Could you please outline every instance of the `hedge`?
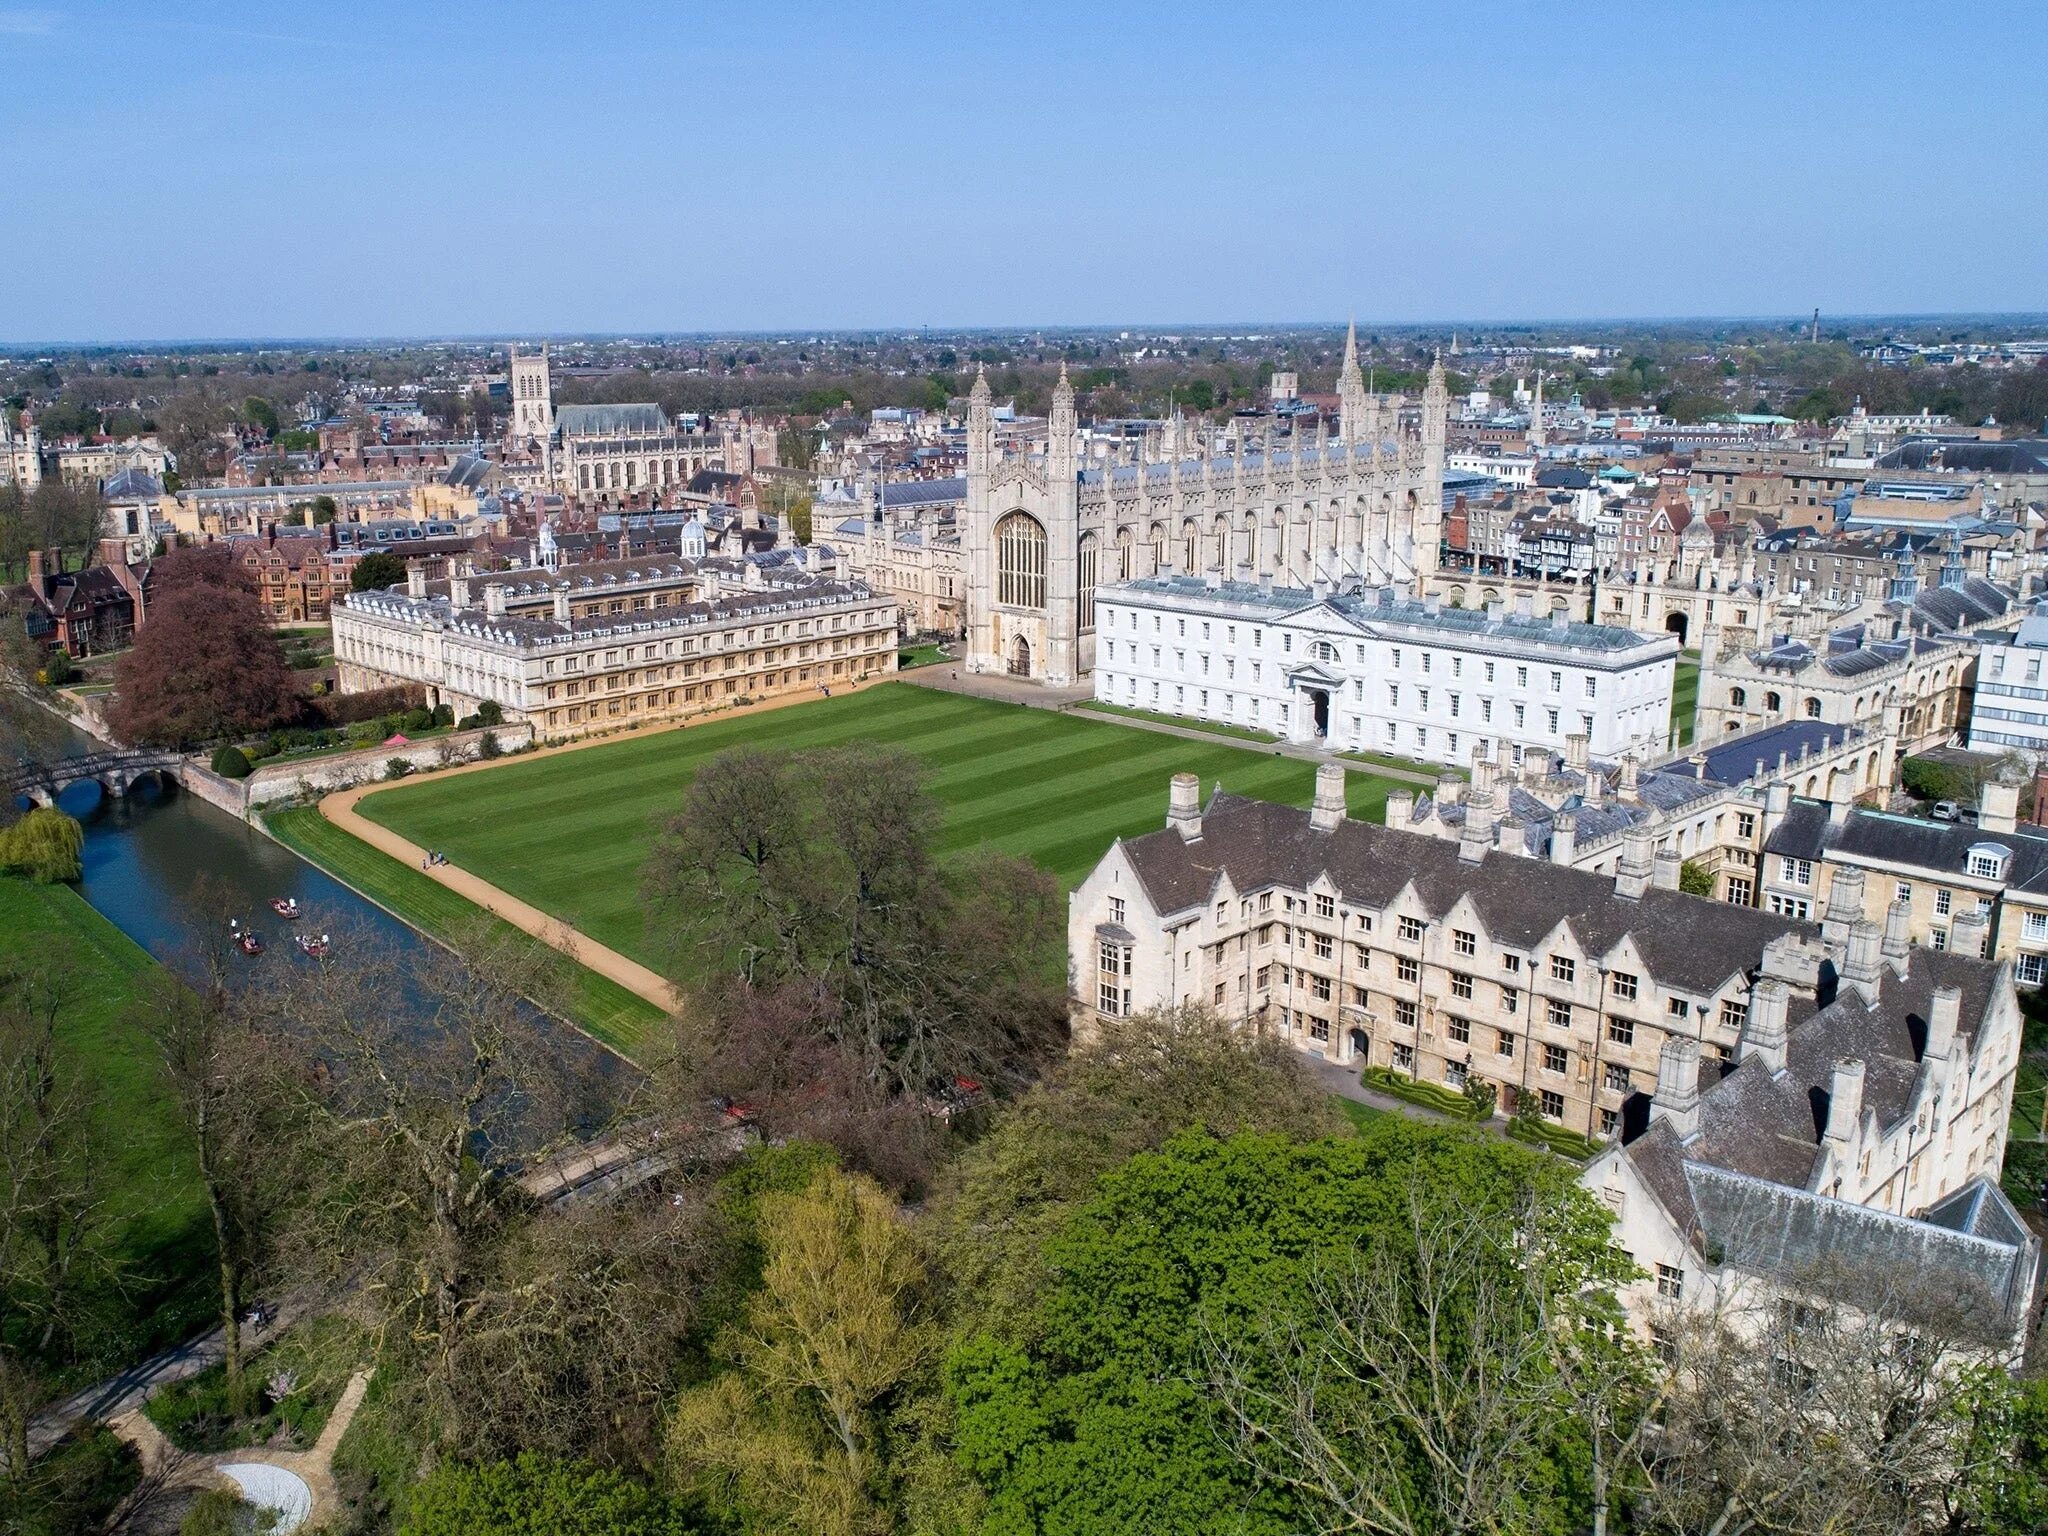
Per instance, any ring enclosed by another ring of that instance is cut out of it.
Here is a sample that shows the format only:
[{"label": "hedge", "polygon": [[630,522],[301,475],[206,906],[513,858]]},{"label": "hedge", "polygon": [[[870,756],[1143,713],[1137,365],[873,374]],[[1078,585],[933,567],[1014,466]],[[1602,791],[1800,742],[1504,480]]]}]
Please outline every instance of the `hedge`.
[{"label": "hedge", "polygon": [[1360,1075],[1361,1084],[1417,1105],[1459,1119],[1475,1121],[1478,1117],[1478,1106],[1460,1091],[1424,1082],[1384,1067],[1366,1067]]},{"label": "hedge", "polygon": [[1579,1134],[1538,1120],[1515,1118],[1510,1120],[1506,1133],[1511,1138],[1528,1144],[1541,1146],[1568,1158],[1580,1161],[1589,1160],[1599,1152],[1599,1146]]},{"label": "hedge", "polygon": [[232,779],[246,778],[251,770],[250,756],[241,748],[231,744],[219,747],[213,754],[210,765],[213,772],[225,778]]}]

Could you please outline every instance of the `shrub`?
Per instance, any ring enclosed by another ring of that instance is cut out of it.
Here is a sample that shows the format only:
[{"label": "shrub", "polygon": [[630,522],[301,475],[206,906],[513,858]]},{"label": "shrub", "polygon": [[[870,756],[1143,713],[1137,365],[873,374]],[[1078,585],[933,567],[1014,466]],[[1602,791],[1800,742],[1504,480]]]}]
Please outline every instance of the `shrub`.
[{"label": "shrub", "polygon": [[12,825],[0,830],[0,869],[20,874],[33,881],[48,884],[76,881],[80,877],[83,836],[81,824],[60,810],[48,806],[35,808]]},{"label": "shrub", "polygon": [[1540,1146],[1566,1157],[1581,1161],[1589,1160],[1599,1152],[1598,1146],[1585,1137],[1562,1127],[1553,1126],[1538,1118],[1524,1118],[1518,1115],[1511,1120],[1506,1133],[1509,1137],[1527,1144]]},{"label": "shrub", "polygon": [[277,1517],[275,1511],[258,1509],[246,1502],[237,1490],[229,1488],[209,1488],[199,1493],[178,1527],[178,1536],[260,1536],[274,1528]]},{"label": "shrub", "polygon": [[399,1536],[686,1536],[694,1527],[679,1507],[654,1490],[615,1471],[550,1460],[527,1451],[515,1461],[476,1466],[446,1463],[432,1471],[411,1496]]},{"label": "shrub", "polygon": [[72,681],[78,674],[78,669],[69,653],[60,647],[51,651],[41,672],[42,681],[49,686],[62,686]]},{"label": "shrub", "polygon": [[481,724],[487,726],[501,726],[504,722],[502,707],[496,700],[484,699],[478,706],[476,717]]},{"label": "shrub", "polygon": [[451,727],[456,719],[451,705],[444,703],[434,707],[432,711],[432,724],[436,727]]},{"label": "shrub", "polygon": [[433,712],[423,706],[408,711],[402,718],[401,729],[412,732],[424,731],[431,728],[433,720]]},{"label": "shrub", "polygon": [[251,770],[250,755],[238,746],[228,744],[220,747],[213,754],[210,765],[213,772],[228,779],[241,779],[247,777]]},{"label": "shrub", "polygon": [[1361,1072],[1360,1083],[1401,1099],[1455,1118],[1470,1120],[1479,1118],[1477,1104],[1463,1092],[1436,1084],[1422,1082],[1388,1068],[1368,1067]]},{"label": "shrub", "polygon": [[408,775],[413,771],[412,766],[407,760],[401,757],[393,757],[386,763],[385,778],[391,781],[396,781]]},{"label": "shrub", "polygon": [[422,704],[424,696],[420,686],[408,684],[356,693],[332,694],[320,700],[313,712],[322,724],[339,725],[372,720],[396,711],[401,712]]},{"label": "shrub", "polygon": [[0,1478],[0,1528],[14,1536],[94,1536],[103,1529],[115,1508],[133,1491],[141,1477],[135,1452],[107,1428],[98,1425],[76,1431],[36,1463],[35,1476],[18,1488]]},{"label": "shrub", "polygon": [[478,743],[478,756],[483,759],[495,759],[502,755],[503,750],[495,733],[486,729]]},{"label": "shrub", "polygon": [[456,724],[456,729],[465,731],[477,729],[483,724],[478,715],[472,714],[461,718]]},{"label": "shrub", "polygon": [[1715,876],[1705,865],[1696,860],[1687,859],[1682,863],[1679,876],[1679,890],[1684,893],[1699,896],[1710,897],[1714,895]]}]

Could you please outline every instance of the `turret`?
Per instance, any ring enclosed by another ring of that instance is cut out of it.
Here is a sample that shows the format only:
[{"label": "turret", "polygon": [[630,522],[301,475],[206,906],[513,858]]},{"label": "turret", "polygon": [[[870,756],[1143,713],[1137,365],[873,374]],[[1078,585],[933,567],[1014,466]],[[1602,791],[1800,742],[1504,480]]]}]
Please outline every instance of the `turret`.
[{"label": "turret", "polygon": [[1340,433],[1347,446],[1365,440],[1370,434],[1368,396],[1357,358],[1355,318],[1348,328],[1344,354],[1337,381]]}]

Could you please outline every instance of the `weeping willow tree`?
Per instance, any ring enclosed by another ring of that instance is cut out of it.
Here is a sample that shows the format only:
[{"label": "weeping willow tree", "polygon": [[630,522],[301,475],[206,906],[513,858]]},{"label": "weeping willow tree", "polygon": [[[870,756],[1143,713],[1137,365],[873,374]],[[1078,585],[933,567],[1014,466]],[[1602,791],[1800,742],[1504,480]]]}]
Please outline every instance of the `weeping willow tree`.
[{"label": "weeping willow tree", "polygon": [[83,830],[77,821],[54,807],[38,807],[10,826],[0,829],[0,870],[24,876],[41,884],[75,881],[80,877]]}]

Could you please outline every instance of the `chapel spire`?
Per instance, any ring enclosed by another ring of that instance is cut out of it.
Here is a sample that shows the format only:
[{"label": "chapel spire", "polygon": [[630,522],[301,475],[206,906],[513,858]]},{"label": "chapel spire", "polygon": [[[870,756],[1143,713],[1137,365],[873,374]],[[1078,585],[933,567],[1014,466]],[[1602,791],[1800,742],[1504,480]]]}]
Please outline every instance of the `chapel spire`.
[{"label": "chapel spire", "polygon": [[1357,444],[1367,437],[1369,429],[1369,394],[1360,371],[1357,353],[1355,316],[1348,327],[1344,356],[1337,382],[1340,434],[1347,445]]}]

